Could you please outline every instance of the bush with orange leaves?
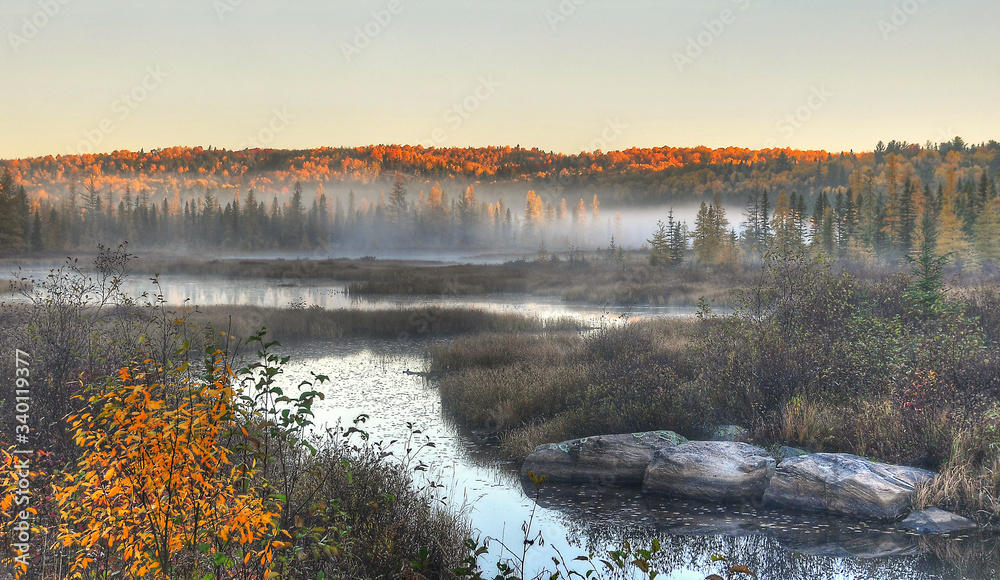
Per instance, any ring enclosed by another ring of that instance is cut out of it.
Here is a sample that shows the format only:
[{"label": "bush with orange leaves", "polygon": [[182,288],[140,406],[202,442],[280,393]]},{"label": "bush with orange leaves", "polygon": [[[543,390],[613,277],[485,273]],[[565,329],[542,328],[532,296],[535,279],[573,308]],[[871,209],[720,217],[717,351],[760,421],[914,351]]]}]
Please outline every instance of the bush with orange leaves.
[{"label": "bush with orange leaves", "polygon": [[273,554],[280,507],[256,486],[257,465],[236,462],[226,442],[230,434],[241,431],[237,423],[238,384],[222,353],[218,353],[202,378],[194,377],[185,363],[169,369],[153,367],[148,360],[126,368],[89,398],[87,409],[69,417],[75,443],[83,450],[80,458],[54,492],[62,513],[59,537],[64,546],[71,550],[71,577],[83,577],[110,570],[127,570],[131,577],[178,578],[224,577],[225,570],[249,565],[259,572],[270,564]]}]

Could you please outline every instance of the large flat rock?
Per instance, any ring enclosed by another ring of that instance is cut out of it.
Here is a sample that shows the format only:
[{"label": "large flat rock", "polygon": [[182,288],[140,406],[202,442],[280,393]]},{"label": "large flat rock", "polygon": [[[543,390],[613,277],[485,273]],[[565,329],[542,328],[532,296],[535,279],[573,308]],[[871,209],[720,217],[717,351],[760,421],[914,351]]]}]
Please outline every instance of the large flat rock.
[{"label": "large flat rock", "polygon": [[558,443],[546,444],[537,447],[524,461],[521,471],[522,476],[526,476],[529,472],[555,482],[594,483],[610,485],[638,485],[642,483],[645,472],[656,450],[688,441],[672,431],[656,431],[642,433],[595,436]]},{"label": "large flat rock", "polygon": [[821,512],[851,516],[863,519],[896,520],[910,512],[912,493],[919,482],[928,481],[934,477],[934,472],[908,467],[880,464],[854,455],[819,453],[786,459],[781,462],[764,494],[764,504],[778,508]]},{"label": "large flat rock", "polygon": [[733,442],[699,441],[662,449],[656,452],[643,481],[643,492],[711,501],[736,501],[759,500],[775,470],[775,459],[765,450],[745,443]]}]

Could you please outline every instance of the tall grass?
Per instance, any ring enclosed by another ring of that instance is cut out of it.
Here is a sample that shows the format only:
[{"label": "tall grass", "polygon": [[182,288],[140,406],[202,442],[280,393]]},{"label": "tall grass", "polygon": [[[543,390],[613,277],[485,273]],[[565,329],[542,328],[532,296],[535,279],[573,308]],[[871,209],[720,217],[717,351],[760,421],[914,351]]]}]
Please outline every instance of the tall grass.
[{"label": "tall grass", "polygon": [[237,337],[247,337],[263,327],[267,327],[269,334],[278,339],[334,339],[346,337],[389,338],[407,338],[416,339],[488,331],[521,332],[536,332],[544,330],[579,330],[584,325],[577,319],[567,317],[547,319],[515,313],[493,312],[472,308],[407,308],[372,310],[354,309],[327,310],[319,307],[299,308],[271,308],[251,306],[211,306],[201,308],[195,318],[203,327],[208,325]]},{"label": "tall grass", "polygon": [[443,375],[439,382],[443,401],[459,419],[476,428],[491,430],[501,436],[503,454],[518,460],[539,443],[591,435],[656,429],[693,430],[698,414],[690,405],[691,397],[679,373],[690,373],[691,365],[684,357],[685,348],[697,326],[691,320],[665,320],[607,326],[583,335],[548,334],[537,336],[518,336],[491,334],[461,338],[432,350],[432,372]]},{"label": "tall grass", "polygon": [[290,565],[291,578],[397,578],[424,548],[426,552],[424,575],[430,578],[452,578],[452,572],[468,555],[467,540],[475,535],[466,515],[442,506],[430,489],[417,486],[407,463],[387,455],[391,450],[384,448],[381,443],[370,443],[346,438],[340,433],[313,441],[319,451],[314,455],[304,454],[302,461],[295,463],[296,491],[290,499],[289,506],[316,506],[308,510],[299,510],[303,529],[320,527],[327,535],[338,534],[339,551],[318,556],[311,554]]}]

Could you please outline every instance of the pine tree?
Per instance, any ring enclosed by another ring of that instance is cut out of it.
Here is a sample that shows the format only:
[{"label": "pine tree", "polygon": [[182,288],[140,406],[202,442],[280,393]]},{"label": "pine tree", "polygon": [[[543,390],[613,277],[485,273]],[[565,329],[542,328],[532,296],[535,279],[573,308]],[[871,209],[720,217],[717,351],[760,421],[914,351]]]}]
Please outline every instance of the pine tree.
[{"label": "pine tree", "polygon": [[42,222],[40,216],[41,209],[39,208],[33,212],[33,220],[31,230],[31,250],[37,252],[44,250],[44,241],[42,229]]},{"label": "pine tree", "polygon": [[716,227],[715,207],[702,201],[695,222],[695,229],[693,235],[693,248],[696,259],[700,264],[713,264],[717,262],[721,253],[721,242]]},{"label": "pine tree", "polygon": [[936,235],[936,253],[940,256],[950,256],[953,260],[961,262],[969,251],[969,245],[963,229],[963,225],[956,212],[955,203],[956,193],[949,194],[946,190],[937,222]]},{"label": "pine tree", "polygon": [[990,264],[995,267],[1000,265],[1000,210],[998,206],[999,200],[991,200],[986,202],[977,219],[974,230],[973,250],[976,260],[982,264]]},{"label": "pine tree", "polygon": [[759,204],[759,209],[756,230],[758,237],[757,244],[763,251],[767,246],[771,237],[770,220],[770,215],[771,209],[768,191],[765,189],[761,194]]},{"label": "pine tree", "polygon": [[914,198],[917,193],[917,189],[913,182],[911,177],[907,175],[898,203],[898,246],[899,250],[902,255],[908,255],[913,245],[913,239],[916,226],[916,215],[914,205]]},{"label": "pine tree", "polygon": [[801,246],[802,241],[797,228],[795,212],[792,206],[790,197],[782,190],[775,204],[771,219],[771,226],[773,232],[772,246],[787,249]]},{"label": "pine tree", "polygon": [[[650,264],[654,266],[662,266],[672,263],[670,247],[670,241],[671,229],[661,221],[658,221],[656,230],[653,235],[652,239],[648,240],[651,249],[649,259]],[[670,210],[668,217],[668,221],[673,221],[672,210]]]},{"label": "pine tree", "polygon": [[396,224],[401,224],[407,213],[407,199],[406,201],[407,192],[404,179],[401,174],[397,173],[395,179],[393,187],[390,194],[390,198],[388,206],[388,212],[391,223]]},{"label": "pine tree", "polygon": [[531,227],[536,227],[541,224],[543,216],[543,203],[540,197],[533,190],[529,190],[527,194],[524,216],[526,226]]},{"label": "pine tree", "polygon": [[0,250],[21,250],[25,245],[25,231],[28,225],[22,218],[22,205],[26,204],[26,198],[23,194],[23,187],[17,186],[9,170],[5,170],[0,179]]},{"label": "pine tree", "polygon": [[672,209],[668,215],[668,221],[667,225],[670,236],[669,241],[669,253],[671,264],[679,264],[683,262],[685,251],[687,247],[687,237],[684,224],[679,220],[674,219]]}]

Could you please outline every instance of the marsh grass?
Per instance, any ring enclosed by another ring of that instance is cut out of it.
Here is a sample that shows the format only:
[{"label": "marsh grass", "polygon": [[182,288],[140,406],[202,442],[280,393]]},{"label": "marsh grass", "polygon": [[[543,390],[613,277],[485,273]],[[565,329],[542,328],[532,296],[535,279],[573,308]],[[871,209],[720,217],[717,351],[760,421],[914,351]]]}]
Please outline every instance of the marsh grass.
[{"label": "marsh grass", "polygon": [[693,396],[679,373],[689,372],[694,367],[684,358],[685,348],[698,325],[686,320],[660,320],[635,323],[610,324],[582,335],[552,334],[525,336],[494,334],[464,337],[432,349],[432,373],[443,375],[439,382],[443,402],[459,420],[475,428],[491,430],[500,436],[503,456],[520,460],[538,444],[591,435],[658,429],[691,430],[698,418]]},{"label": "marsh grass", "polygon": [[135,266],[135,271],[150,274],[184,274],[241,278],[248,277],[295,280],[331,280],[346,283],[347,291],[354,295],[475,295],[508,293],[559,296],[568,301],[619,304],[696,305],[701,298],[724,306],[733,281],[733,273],[729,270],[682,266],[668,268],[654,267],[637,258],[624,262],[606,262],[595,257],[583,260],[537,261],[516,260],[500,264],[478,264],[450,265],[437,262],[332,259],[322,260],[258,260],[177,258],[170,259],[152,256],[140,259]]},{"label": "marsh grass", "polygon": [[437,578],[452,578],[452,572],[468,555],[466,540],[475,534],[466,515],[443,504],[430,488],[418,486],[414,481],[415,471],[405,458],[391,455],[395,450],[378,443],[360,441],[358,437],[348,438],[341,432],[313,441],[319,451],[313,456],[308,455],[298,464],[296,493],[289,505],[312,505],[320,507],[301,512],[303,529],[322,527],[329,533],[342,534],[338,540],[342,550],[319,558],[308,557],[291,564],[291,578],[316,578],[321,573],[328,578],[395,578],[410,567],[410,563],[422,548],[427,550],[424,575]]},{"label": "marsh grass", "polygon": [[974,513],[980,521],[1000,522],[1000,406],[996,405],[990,410],[965,425],[957,427],[951,440],[951,453],[938,476],[933,482],[919,486],[913,503],[918,507],[938,506],[965,513]]},{"label": "marsh grass", "polygon": [[291,339],[334,339],[348,337],[407,339],[417,339],[479,332],[500,331],[516,333],[549,330],[580,330],[583,325],[579,320],[567,317],[546,319],[514,313],[493,312],[471,308],[409,308],[370,310],[358,309],[327,310],[319,307],[299,308],[270,308],[251,306],[212,306],[200,308],[196,318],[201,326],[209,326],[237,337],[246,337],[266,326],[270,335],[280,340]]}]

